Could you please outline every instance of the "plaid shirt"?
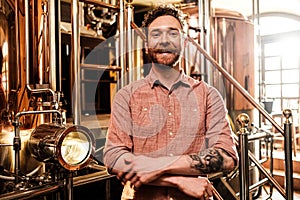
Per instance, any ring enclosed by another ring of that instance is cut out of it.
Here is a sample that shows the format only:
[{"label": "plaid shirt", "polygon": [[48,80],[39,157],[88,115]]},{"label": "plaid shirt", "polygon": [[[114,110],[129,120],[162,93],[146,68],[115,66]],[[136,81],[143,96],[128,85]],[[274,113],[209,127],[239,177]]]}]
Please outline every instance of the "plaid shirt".
[{"label": "plaid shirt", "polygon": [[[148,76],[143,79],[132,83],[122,88],[115,96],[112,108],[111,117],[104,153],[104,162],[108,168],[120,167],[122,166],[115,166],[117,160],[122,156],[131,152],[135,155],[143,155],[151,157],[170,156],[197,153],[209,147],[214,147],[223,149],[237,162],[237,152],[233,141],[231,128],[227,119],[227,111],[220,95],[216,89],[208,85],[204,82],[195,80],[181,72],[179,79],[175,82],[170,90],[169,90],[161,84],[153,70],[151,70]],[[192,199],[175,188],[148,186],[142,186],[135,195],[136,199]]]}]

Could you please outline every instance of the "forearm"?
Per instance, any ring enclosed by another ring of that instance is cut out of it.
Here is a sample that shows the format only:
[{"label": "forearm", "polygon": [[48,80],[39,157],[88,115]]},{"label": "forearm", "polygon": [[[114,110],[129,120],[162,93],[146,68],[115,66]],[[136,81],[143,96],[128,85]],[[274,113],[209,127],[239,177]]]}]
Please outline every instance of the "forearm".
[{"label": "forearm", "polygon": [[213,196],[213,189],[212,185],[208,179],[208,178],[204,177],[200,177],[196,176],[197,177],[187,176],[166,175],[164,175],[154,181],[150,182],[149,185],[172,187],[176,188],[186,194],[193,197],[200,199],[206,194],[209,196]]},{"label": "forearm", "polygon": [[166,175],[168,174],[164,175],[153,181],[148,184],[149,185],[157,186],[168,187],[177,187],[179,180],[180,182],[181,177],[172,175]]},{"label": "forearm", "polygon": [[196,175],[206,174],[211,173],[223,171],[230,171],[234,169],[235,165],[234,161],[226,152],[221,149],[213,148],[213,147],[205,150],[197,154],[185,155],[181,156],[174,162],[165,169],[165,173],[173,174]]},{"label": "forearm", "polygon": [[135,166],[140,166],[134,171],[156,171],[160,174],[167,174],[190,175],[198,175],[217,172],[222,171],[230,171],[234,169],[235,165],[234,161],[226,152],[221,149],[217,149],[212,147],[198,153],[199,154],[181,155],[183,156],[165,157],[154,158],[143,156],[136,156],[130,153],[125,154],[120,157],[116,163],[114,168],[118,170],[126,171],[130,169],[127,168],[126,160],[128,161],[130,158],[130,161],[135,163]]}]

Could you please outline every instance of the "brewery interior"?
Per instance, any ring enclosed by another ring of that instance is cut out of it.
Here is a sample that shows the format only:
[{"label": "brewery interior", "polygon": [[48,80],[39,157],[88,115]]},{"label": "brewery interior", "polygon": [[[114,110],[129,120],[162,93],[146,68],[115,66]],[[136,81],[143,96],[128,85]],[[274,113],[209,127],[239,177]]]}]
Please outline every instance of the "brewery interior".
[{"label": "brewery interior", "polygon": [[300,190],[300,150],[300,116],[300,50],[300,0],[163,0],[159,1],[147,0],[0,0],[0,153],[0,199],[119,199],[123,187],[118,180],[107,172],[102,159],[105,140],[110,118],[111,106],[114,95],[119,89],[131,82],[145,77],[150,70],[142,65],[147,61],[144,49],[145,38],[140,28],[145,12],[160,4],[171,3],[182,10],[187,20],[186,32],[189,42],[184,53],[185,60],[180,63],[186,74],[204,81],[217,88],[225,101],[241,160],[236,169],[225,175],[220,173],[209,176],[217,192],[216,199],[297,199],[297,194]]}]

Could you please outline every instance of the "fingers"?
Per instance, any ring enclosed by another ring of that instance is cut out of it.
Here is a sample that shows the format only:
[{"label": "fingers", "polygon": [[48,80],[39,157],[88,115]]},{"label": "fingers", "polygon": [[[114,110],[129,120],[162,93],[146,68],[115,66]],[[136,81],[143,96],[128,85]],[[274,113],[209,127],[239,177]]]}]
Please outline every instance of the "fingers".
[{"label": "fingers", "polygon": [[132,160],[129,158],[125,158],[124,160],[124,164],[127,166],[125,170],[119,171],[116,173],[117,178],[123,183],[121,184],[124,184],[134,176],[135,176],[135,174],[132,170],[133,168],[132,164]]},{"label": "fingers", "polygon": [[210,182],[206,190],[207,195],[210,197],[214,196],[213,195],[213,186],[211,182]]},{"label": "fingers", "polygon": [[214,190],[212,183],[208,180],[207,179],[204,185],[204,189],[205,188],[203,192],[203,195],[201,199],[205,200],[209,200],[213,198],[213,188]]},{"label": "fingers", "polygon": [[208,195],[210,194],[206,191],[205,190],[203,197],[204,200],[208,200],[213,199],[213,195]]}]

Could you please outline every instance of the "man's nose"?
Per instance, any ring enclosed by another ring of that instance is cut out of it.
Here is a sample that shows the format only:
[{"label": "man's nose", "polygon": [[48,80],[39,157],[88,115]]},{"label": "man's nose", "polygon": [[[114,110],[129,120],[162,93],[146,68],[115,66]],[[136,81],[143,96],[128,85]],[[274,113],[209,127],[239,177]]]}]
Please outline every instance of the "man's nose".
[{"label": "man's nose", "polygon": [[164,44],[167,43],[169,43],[169,40],[168,33],[164,32],[163,31],[160,42]]}]

